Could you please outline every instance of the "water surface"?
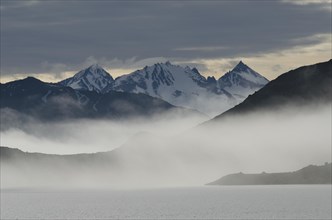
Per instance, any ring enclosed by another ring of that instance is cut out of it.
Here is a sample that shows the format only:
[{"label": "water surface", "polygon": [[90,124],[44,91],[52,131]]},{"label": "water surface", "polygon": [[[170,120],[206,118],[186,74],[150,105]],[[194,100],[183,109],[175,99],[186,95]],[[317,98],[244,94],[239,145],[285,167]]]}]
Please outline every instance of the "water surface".
[{"label": "water surface", "polygon": [[206,186],[202,187],[130,190],[78,190],[74,191],[42,190],[1,190],[1,219],[219,219],[223,218],[232,219],[331,219],[331,185],[285,185],[281,186]]}]

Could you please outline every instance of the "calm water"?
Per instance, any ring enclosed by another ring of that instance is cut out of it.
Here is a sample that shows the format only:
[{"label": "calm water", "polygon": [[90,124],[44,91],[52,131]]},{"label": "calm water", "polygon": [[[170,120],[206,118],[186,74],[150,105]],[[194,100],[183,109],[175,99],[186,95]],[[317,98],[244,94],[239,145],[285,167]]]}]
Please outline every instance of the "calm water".
[{"label": "calm water", "polygon": [[218,219],[222,218],[237,219],[331,219],[331,185],[319,185],[315,186],[303,185],[291,186],[209,186],[193,188],[181,188],[138,190],[74,191],[49,191],[1,190],[1,219],[103,219],[143,219]]}]

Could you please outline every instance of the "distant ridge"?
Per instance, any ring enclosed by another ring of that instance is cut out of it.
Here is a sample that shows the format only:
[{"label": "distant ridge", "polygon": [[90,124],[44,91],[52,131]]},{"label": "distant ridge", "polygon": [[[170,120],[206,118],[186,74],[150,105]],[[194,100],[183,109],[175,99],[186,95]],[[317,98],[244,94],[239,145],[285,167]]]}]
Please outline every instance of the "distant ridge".
[{"label": "distant ridge", "polygon": [[[70,166],[71,170],[76,170],[78,174],[82,173],[87,176],[86,171],[90,170],[93,175],[98,168],[105,176],[109,175],[112,170],[124,166],[119,149],[105,152],[64,155],[49,154],[24,152],[18,149],[5,147],[0,146],[0,161],[3,173],[7,178],[11,178],[15,175],[25,181],[22,182],[17,182],[18,185],[27,183],[26,181],[30,182],[34,182],[35,179],[30,177],[32,176],[44,179],[45,175],[44,170],[46,166],[51,175],[59,176],[66,175],[66,171]],[[290,184],[331,184],[331,173],[332,163],[326,163],[323,165],[310,165],[308,166],[293,172],[273,173],[267,173],[263,172],[259,174],[250,174],[238,173],[227,175],[217,180],[207,184],[208,185],[267,185]],[[60,177],[57,181],[63,181]],[[14,168],[13,170],[8,169],[9,167]],[[66,166],[66,170],[61,168]],[[27,164],[29,168],[27,170]]]},{"label": "distant ridge", "polygon": [[299,170],[293,172],[279,173],[266,173],[264,172],[260,174],[245,174],[241,173],[231,174],[223,177],[213,182],[206,184],[209,185],[267,185],[290,184],[331,184],[331,171],[332,163],[325,163],[325,165],[320,166],[310,165]]}]

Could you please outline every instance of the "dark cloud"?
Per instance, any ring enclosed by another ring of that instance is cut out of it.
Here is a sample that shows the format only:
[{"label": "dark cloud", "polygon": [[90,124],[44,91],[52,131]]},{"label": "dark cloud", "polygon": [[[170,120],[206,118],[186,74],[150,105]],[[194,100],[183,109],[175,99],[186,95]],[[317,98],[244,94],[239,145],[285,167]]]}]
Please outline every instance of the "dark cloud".
[{"label": "dark cloud", "polygon": [[262,53],[291,47],[297,45],[315,44],[320,40],[306,37],[318,34],[331,33],[331,11],[323,9],[319,4],[301,5],[291,4],[279,1],[136,1],[98,1],[1,1],[1,74],[10,74],[18,72],[38,72],[49,71],[53,68],[59,67],[64,70],[72,70],[79,67],[89,57],[110,60],[116,59],[127,60],[134,57],[138,60],[156,57],[162,57],[183,60],[223,57],[227,58],[231,57]]}]

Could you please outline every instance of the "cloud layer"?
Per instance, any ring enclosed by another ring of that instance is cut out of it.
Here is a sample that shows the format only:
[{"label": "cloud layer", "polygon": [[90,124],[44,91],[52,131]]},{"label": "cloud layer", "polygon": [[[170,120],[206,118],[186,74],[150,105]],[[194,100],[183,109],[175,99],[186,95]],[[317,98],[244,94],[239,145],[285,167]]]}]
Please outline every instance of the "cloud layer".
[{"label": "cloud layer", "polygon": [[[115,74],[123,74],[151,63],[150,61],[161,61],[169,59],[174,62],[191,63],[195,60],[215,60],[236,59],[240,57],[254,57],[264,54],[274,53],[298,46],[311,46],[321,43],[323,39],[310,37],[318,35],[331,35],[331,14],[329,10],[325,10],[327,5],[324,1],[314,4],[294,4],[287,1],[214,1],[201,2],[147,1],[133,2],[105,1],[1,1],[1,75],[5,78],[14,74],[39,73],[52,74],[53,79],[65,77],[65,73],[79,70],[92,60],[107,63],[106,67],[114,69]],[[197,62],[203,72],[214,73],[202,62]],[[220,65],[215,70],[220,75]],[[282,65],[275,59],[275,65]]]}]

